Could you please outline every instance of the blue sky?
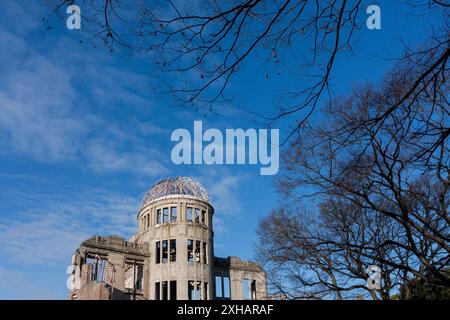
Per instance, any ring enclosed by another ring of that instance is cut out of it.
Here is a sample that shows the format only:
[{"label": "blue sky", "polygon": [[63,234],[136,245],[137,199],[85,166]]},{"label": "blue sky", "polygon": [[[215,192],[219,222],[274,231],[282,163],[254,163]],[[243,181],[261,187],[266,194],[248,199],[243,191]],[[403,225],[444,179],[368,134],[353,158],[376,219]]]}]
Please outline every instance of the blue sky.
[{"label": "blue sky", "polygon": [[[115,234],[130,237],[137,228],[135,217],[143,195],[159,179],[169,176],[185,175],[194,177],[207,187],[216,210],[215,225],[215,254],[221,256],[235,255],[247,259],[254,259],[255,231],[259,217],[264,216],[281,201],[273,185],[275,177],[259,175],[259,166],[219,166],[173,165],[170,158],[171,147],[170,134],[176,128],[192,129],[194,120],[203,120],[205,128],[255,128],[255,122],[239,108],[270,112],[281,91],[292,87],[301,81],[285,69],[292,61],[288,59],[278,66],[254,58],[234,80],[230,89],[236,99],[229,104],[218,106],[220,115],[203,115],[192,110],[176,108],[153,87],[151,79],[156,70],[148,57],[109,52],[101,46],[94,48],[88,42],[89,34],[65,29],[65,20],[53,24],[52,30],[46,30],[41,18],[49,13],[39,5],[25,6],[22,1],[2,1],[0,26],[0,194],[0,298],[34,299],[39,298],[62,299],[66,297],[66,270],[73,252],[81,241],[95,234],[102,235]],[[400,40],[419,44],[428,20],[413,18],[406,8],[396,1],[378,1],[382,9],[382,31],[361,30],[357,35],[354,54],[341,56],[337,61],[333,87],[338,94],[347,92],[356,85],[370,81],[378,81],[394,62],[386,59],[400,55]],[[281,135],[288,130],[280,124]],[[271,75],[270,80],[265,79],[266,72]]]}]

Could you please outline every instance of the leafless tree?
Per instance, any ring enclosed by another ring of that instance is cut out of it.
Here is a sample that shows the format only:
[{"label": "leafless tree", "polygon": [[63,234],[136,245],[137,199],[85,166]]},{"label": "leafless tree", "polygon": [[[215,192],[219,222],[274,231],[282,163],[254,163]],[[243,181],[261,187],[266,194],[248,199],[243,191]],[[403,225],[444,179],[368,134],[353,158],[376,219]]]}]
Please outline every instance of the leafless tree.
[{"label": "leafless tree", "polygon": [[[317,299],[332,298],[336,299],[355,298],[368,295],[375,299],[388,298],[392,285],[390,276],[395,270],[385,266],[382,274],[390,281],[384,281],[380,291],[371,290],[367,287],[366,280],[368,276],[367,267],[374,264],[374,259],[362,254],[365,243],[379,243],[381,239],[387,239],[390,230],[381,215],[369,218],[367,214],[363,213],[355,206],[347,206],[334,200],[323,206],[317,215],[298,205],[276,211],[261,221],[258,231],[259,239],[259,260],[265,267],[269,276],[269,282],[274,293],[280,293],[291,299]],[[389,254],[387,247],[380,250],[371,250],[374,255],[387,259]]]},{"label": "leafless tree", "polygon": [[[329,288],[328,293],[342,293],[354,283],[348,272],[372,264],[379,265],[384,271],[384,287],[375,295],[384,299],[390,297],[389,292],[412,277],[420,278],[448,288],[450,281],[445,271],[450,261],[450,217],[448,212],[449,200],[450,169],[448,143],[444,132],[449,129],[448,94],[449,87],[445,83],[446,72],[442,73],[419,93],[402,100],[419,70],[416,63],[409,63],[399,67],[386,77],[385,86],[360,88],[347,98],[334,100],[328,107],[327,123],[309,127],[290,147],[285,154],[285,173],[278,181],[280,191],[285,194],[289,203],[295,203],[305,197],[321,203],[320,212],[314,216],[316,223],[297,218],[298,231],[292,233],[301,237],[296,247],[282,239],[284,225],[283,220],[292,221],[288,218],[280,219],[280,229],[274,235],[270,226],[272,217],[262,220],[259,231],[262,255],[269,264],[279,260],[277,255],[272,256],[271,250],[277,250],[277,244],[285,242],[290,249],[309,247],[313,248],[308,254],[308,260],[316,258],[316,252],[321,255],[323,246],[334,253],[345,253],[348,260],[333,256],[329,257],[331,266],[337,266],[347,274],[335,274],[337,281],[343,281],[348,286]],[[375,126],[368,120],[386,114],[383,122]],[[316,276],[313,280],[321,285],[333,279]],[[312,263],[306,260],[300,262],[298,270],[312,267]],[[314,231],[303,238],[303,229],[312,227]],[[388,111],[398,101],[402,101],[394,111]],[[301,208],[296,210],[294,217],[300,215]],[[341,269],[343,261],[351,263]]]},{"label": "leafless tree", "polygon": [[[161,67],[164,75],[173,75],[173,78],[163,78],[169,90],[180,103],[213,110],[213,103],[227,99],[226,90],[233,76],[255,56],[270,57],[276,62],[293,56],[292,52],[307,52],[301,56],[302,72],[298,77],[303,85],[289,94],[283,93],[288,99],[274,109],[272,114],[262,116],[270,127],[283,119],[291,119],[291,130],[286,137],[286,141],[301,130],[318,106],[320,99],[331,94],[330,81],[333,74],[336,57],[343,51],[352,50],[352,37],[365,26],[367,2],[360,0],[291,0],[279,1],[245,0],[221,1],[213,0],[191,1],[158,0],[154,1],[94,0],[84,0],[82,4],[85,23],[104,44],[113,48],[118,46],[139,52],[151,52]],[[399,60],[414,59],[422,71],[417,73],[402,97],[383,112],[367,120],[374,125],[379,125],[407,99],[418,94],[446,68],[450,51],[448,21],[450,4],[443,0],[404,1],[425,16],[437,11],[442,13],[444,19],[434,21],[433,31],[428,40],[419,50],[405,43],[405,53]],[[66,7],[74,0],[42,0],[56,12],[64,15]]]}]

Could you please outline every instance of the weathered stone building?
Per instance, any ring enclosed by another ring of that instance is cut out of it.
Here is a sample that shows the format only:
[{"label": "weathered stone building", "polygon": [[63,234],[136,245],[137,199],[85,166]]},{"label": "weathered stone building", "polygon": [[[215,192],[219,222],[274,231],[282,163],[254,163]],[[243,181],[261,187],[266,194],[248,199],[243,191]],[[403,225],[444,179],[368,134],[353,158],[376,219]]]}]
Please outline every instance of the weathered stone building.
[{"label": "weathered stone building", "polygon": [[257,264],[241,260],[235,257],[219,258],[214,255],[214,238],[213,225],[214,209],[209,200],[207,192],[201,184],[191,178],[178,177],[163,180],[154,185],[146,194],[137,215],[139,227],[137,233],[127,241],[117,236],[100,237],[95,236],[83,242],[72,259],[74,289],[69,292],[69,299],[103,299],[200,300],[223,299],[267,299],[265,274]]}]

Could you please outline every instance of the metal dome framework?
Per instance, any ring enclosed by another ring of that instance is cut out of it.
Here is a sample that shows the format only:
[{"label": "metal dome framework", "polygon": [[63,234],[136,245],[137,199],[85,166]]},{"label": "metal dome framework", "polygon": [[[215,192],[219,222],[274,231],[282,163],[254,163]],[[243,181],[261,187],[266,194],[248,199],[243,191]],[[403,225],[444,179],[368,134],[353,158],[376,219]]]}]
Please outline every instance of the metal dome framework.
[{"label": "metal dome framework", "polygon": [[195,197],[206,202],[209,202],[209,197],[207,192],[203,185],[197,181],[189,177],[169,177],[158,182],[153,186],[150,189],[145,195],[142,202],[142,207],[157,199],[167,196],[172,195],[187,195]]}]

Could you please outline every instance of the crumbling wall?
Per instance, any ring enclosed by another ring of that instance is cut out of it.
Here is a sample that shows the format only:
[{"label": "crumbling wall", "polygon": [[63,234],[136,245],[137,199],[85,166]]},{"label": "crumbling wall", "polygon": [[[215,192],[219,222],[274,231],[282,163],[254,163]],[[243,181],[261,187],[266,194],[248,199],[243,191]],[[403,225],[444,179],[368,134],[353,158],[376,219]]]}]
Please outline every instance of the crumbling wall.
[{"label": "crumbling wall", "polygon": [[136,299],[144,299],[148,298],[145,273],[148,267],[148,246],[129,242],[120,237],[116,236],[103,237],[95,236],[83,242],[77,250],[72,260],[76,270],[75,274],[80,278],[75,281],[76,287],[69,292],[69,299],[74,300],[106,300],[117,299],[121,300]]},{"label": "crumbling wall", "polygon": [[[263,300],[267,299],[266,274],[259,265],[253,262],[244,261],[236,257],[220,258],[215,256],[214,271],[214,291],[222,296],[216,296],[217,299],[223,299],[242,300],[246,299],[251,300]],[[229,289],[229,297],[223,292]],[[222,288],[217,288],[218,284],[222,286]],[[225,288],[224,286],[229,286],[229,288]],[[223,278],[227,279],[225,282]],[[246,288],[245,284],[248,284]]]}]

